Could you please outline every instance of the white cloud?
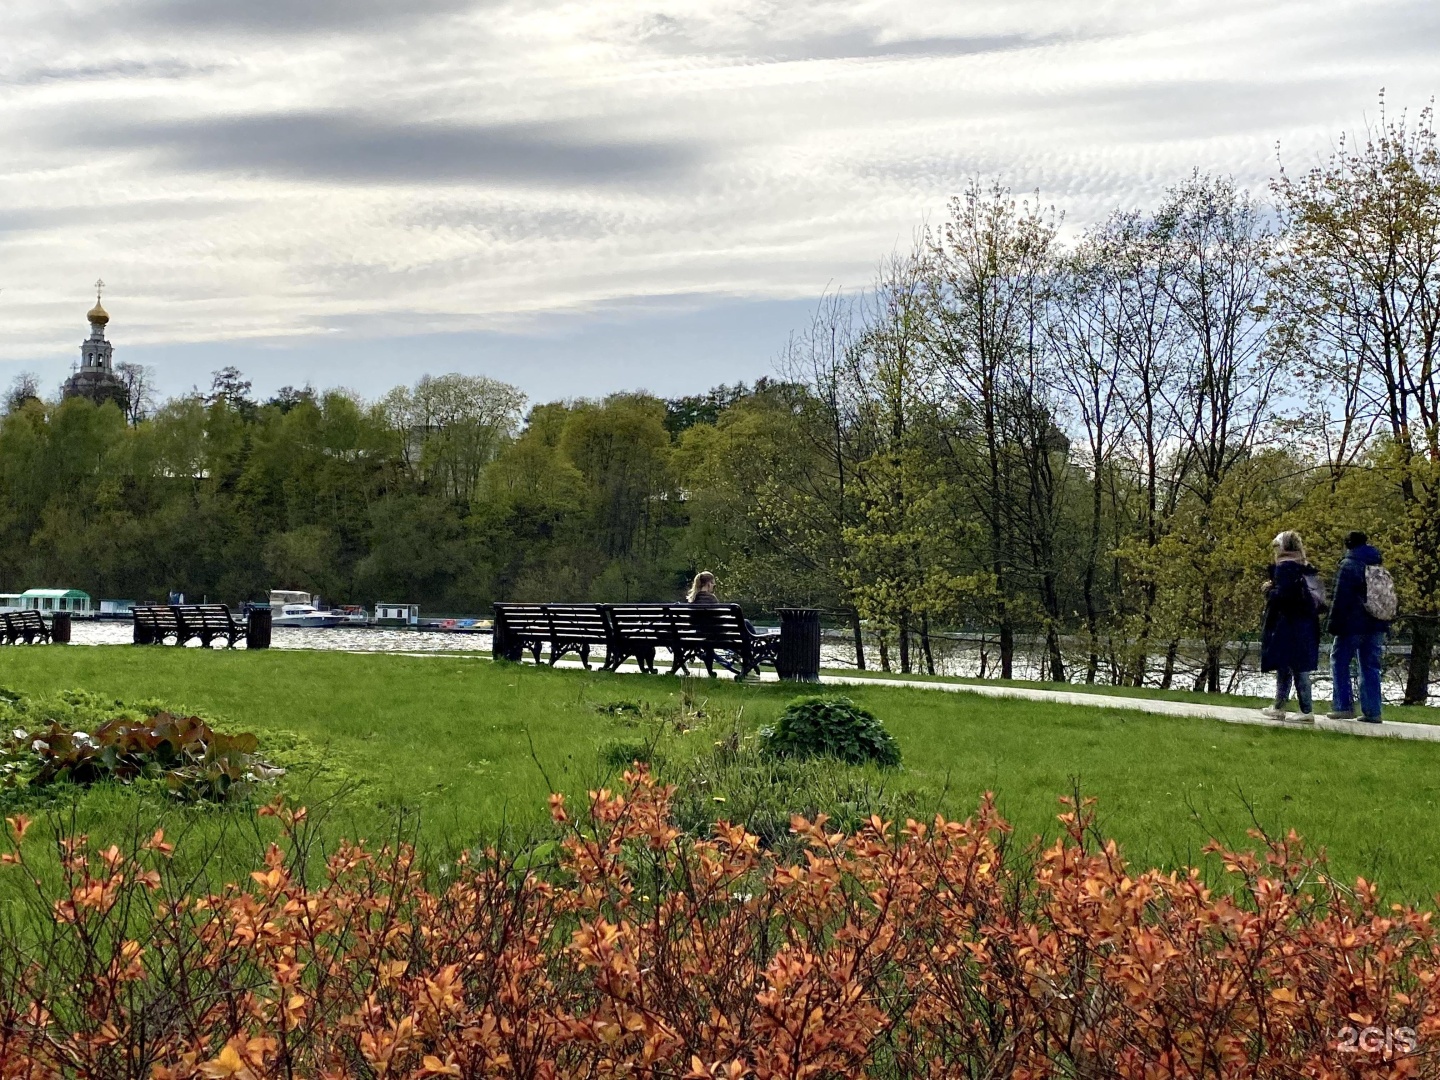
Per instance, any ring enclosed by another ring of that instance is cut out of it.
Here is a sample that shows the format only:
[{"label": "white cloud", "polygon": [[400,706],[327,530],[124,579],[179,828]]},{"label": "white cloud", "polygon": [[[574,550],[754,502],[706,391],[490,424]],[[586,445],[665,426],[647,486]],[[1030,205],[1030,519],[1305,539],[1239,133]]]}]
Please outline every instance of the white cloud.
[{"label": "white cloud", "polygon": [[203,0],[140,0],[105,5],[9,0],[0,121],[0,357],[27,360],[72,352],[94,277],[107,278],[116,343],[209,342],[327,334],[514,329],[543,316],[662,296],[789,298],[814,295],[831,282],[856,284],[971,174],[995,175],[1058,202],[1073,225],[1098,218],[1114,205],[1148,203],[1193,166],[1226,171],[1257,187],[1272,170],[1277,139],[1290,159],[1308,160],[1373,112],[1381,85],[1393,104],[1423,104],[1440,85],[1440,19],[1433,4],[1408,2],[957,3],[938,0],[665,0],[634,2],[290,0],[222,6]]}]

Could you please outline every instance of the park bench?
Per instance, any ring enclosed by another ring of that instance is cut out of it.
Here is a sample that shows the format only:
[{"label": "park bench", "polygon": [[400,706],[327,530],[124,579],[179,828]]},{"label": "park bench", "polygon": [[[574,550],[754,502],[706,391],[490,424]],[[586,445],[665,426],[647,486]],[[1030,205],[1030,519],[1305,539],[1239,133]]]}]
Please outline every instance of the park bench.
[{"label": "park bench", "polygon": [[607,655],[607,669],[616,670],[623,661],[633,655],[643,670],[655,673],[654,658],[657,646],[669,649],[673,658],[670,673],[689,672],[689,662],[700,659],[712,677],[717,662],[734,674],[737,681],[758,670],[763,663],[775,664],[780,637],[752,632],[739,605],[648,604],[644,605],[609,605],[613,639]]},{"label": "park bench", "polygon": [[167,606],[136,606],[131,610],[135,629],[134,638],[135,644],[165,644],[167,638],[175,638],[174,643],[178,645],[183,643],[179,618],[174,609]]},{"label": "park bench", "polygon": [[549,664],[553,665],[566,654],[575,653],[588,670],[591,646],[609,647],[611,640],[610,623],[605,606],[596,604],[498,604],[494,604],[493,652],[499,659],[520,660],[527,649],[531,652],[536,663],[540,662],[541,651],[548,644],[550,648]]},{"label": "park bench", "polygon": [[26,610],[0,614],[0,619],[3,619],[3,630],[0,630],[0,638],[7,644],[15,644],[23,640],[24,644],[45,643],[52,641],[52,630],[37,610]]},{"label": "park bench", "polygon": [[655,674],[657,649],[669,649],[672,659],[670,673],[689,672],[689,663],[699,659],[713,677],[716,663],[732,672],[738,680],[758,670],[762,664],[775,664],[780,637],[752,632],[739,605],[641,604],[522,604],[498,603],[494,605],[493,656],[519,662],[527,650],[539,664],[544,647],[549,646],[551,666],[568,653],[576,653],[588,669],[591,647],[603,646],[606,651],[605,670],[614,671],[632,657],[643,672]]},{"label": "park bench", "polygon": [[169,638],[173,644],[182,646],[195,639],[208,649],[216,639],[223,639],[232,649],[238,641],[247,638],[247,624],[236,620],[226,605],[181,605],[159,606],[136,606],[132,611],[136,628],[135,641],[141,644],[165,644]]},{"label": "park bench", "polygon": [[237,641],[247,638],[247,624],[243,621],[237,621],[226,605],[183,605],[176,609],[185,634],[185,640],[198,639],[203,647],[209,648],[214,640],[223,639],[229,648],[234,648]]}]

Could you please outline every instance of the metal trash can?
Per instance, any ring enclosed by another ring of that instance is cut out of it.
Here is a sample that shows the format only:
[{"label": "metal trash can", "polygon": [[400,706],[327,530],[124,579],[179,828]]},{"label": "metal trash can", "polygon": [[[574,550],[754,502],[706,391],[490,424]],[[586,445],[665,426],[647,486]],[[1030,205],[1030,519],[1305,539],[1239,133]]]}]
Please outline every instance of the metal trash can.
[{"label": "metal trash can", "polygon": [[776,663],[777,673],[783,681],[819,682],[821,651],[820,613],[818,609],[787,608],[779,611],[781,631]]},{"label": "metal trash can", "polygon": [[58,644],[67,644],[71,642],[72,616],[70,612],[57,612],[52,616],[51,625],[51,642]]},{"label": "metal trash can", "polygon": [[247,649],[267,649],[271,646],[272,630],[272,609],[267,606],[256,605],[250,607],[247,613],[247,630],[246,645]]}]

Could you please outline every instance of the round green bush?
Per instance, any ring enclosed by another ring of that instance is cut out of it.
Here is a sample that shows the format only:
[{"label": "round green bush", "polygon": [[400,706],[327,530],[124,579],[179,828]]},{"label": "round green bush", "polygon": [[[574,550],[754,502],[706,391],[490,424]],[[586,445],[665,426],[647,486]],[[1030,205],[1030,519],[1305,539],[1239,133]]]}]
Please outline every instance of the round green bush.
[{"label": "round green bush", "polygon": [[778,756],[801,758],[826,756],[852,764],[874,763],[886,766],[899,765],[901,758],[899,745],[874,714],[844,697],[816,697],[797,698],[788,705],[773,728],[762,731],[763,743],[767,751]]}]

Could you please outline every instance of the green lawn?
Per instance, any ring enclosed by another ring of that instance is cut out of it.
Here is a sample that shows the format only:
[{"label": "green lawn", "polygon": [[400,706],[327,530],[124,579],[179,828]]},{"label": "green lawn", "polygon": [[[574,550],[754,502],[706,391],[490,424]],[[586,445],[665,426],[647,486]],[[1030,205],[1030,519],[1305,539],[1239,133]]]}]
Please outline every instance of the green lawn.
[{"label": "green lawn", "polygon": [[[399,813],[434,852],[492,837],[503,824],[524,830],[542,823],[550,784],[574,795],[614,774],[603,753],[612,743],[663,738],[669,759],[706,750],[727,725],[751,730],[774,719],[797,688],[541,669],[472,659],[275,651],[253,653],[117,647],[11,648],[0,651],[0,686],[33,695],[80,687],[126,700],[159,699],[220,719],[231,730],[253,730],[292,767],[284,785],[300,800],[333,803],[326,830],[374,837],[394,827]],[[1440,745],[1159,717],[1112,709],[1055,706],[920,690],[862,686],[844,691],[879,715],[900,740],[906,764],[887,784],[911,789],[918,804],[963,815],[990,789],[1023,838],[1055,831],[1056,798],[1076,786],[1099,800],[1101,826],[1135,863],[1175,866],[1195,862],[1210,836],[1241,844],[1253,818],[1272,832],[1294,829],[1327,848],[1338,873],[1376,879],[1391,897],[1428,900],[1440,887],[1440,846],[1429,833],[1440,818]],[[87,794],[74,813],[96,839],[151,826],[155,818],[213,836],[216,821],[246,819],[249,813],[167,809],[155,799],[112,790]],[[642,713],[602,711],[616,702],[634,703]]]}]

